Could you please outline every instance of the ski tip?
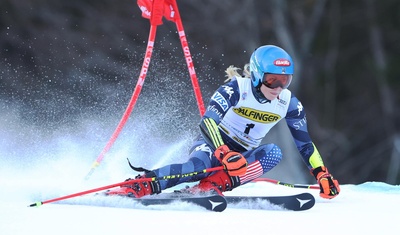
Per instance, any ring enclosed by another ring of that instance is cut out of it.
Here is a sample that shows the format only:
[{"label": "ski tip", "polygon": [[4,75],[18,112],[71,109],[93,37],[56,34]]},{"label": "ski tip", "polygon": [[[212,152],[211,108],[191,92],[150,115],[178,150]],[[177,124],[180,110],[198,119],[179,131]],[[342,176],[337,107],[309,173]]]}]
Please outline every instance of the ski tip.
[{"label": "ski tip", "polygon": [[315,199],[313,195],[309,193],[302,193],[300,194],[291,195],[275,196],[231,196],[225,197],[229,203],[236,204],[244,201],[247,202],[251,202],[256,203],[260,200],[265,200],[272,204],[278,205],[285,209],[293,211],[301,211],[311,209],[315,204]]},{"label": "ski tip", "polygon": [[37,202],[32,204],[31,204],[27,207],[38,207],[44,204],[41,202]]},{"label": "ski tip", "polygon": [[292,208],[292,210],[297,211],[301,211],[311,209],[315,204],[315,198],[312,194],[308,193],[303,193],[298,195],[297,194],[296,200],[297,200],[299,204],[298,207]]},{"label": "ski tip", "polygon": [[217,212],[221,212],[225,210],[227,207],[227,202],[225,198],[220,196],[213,196],[215,197],[210,197],[208,200],[210,204],[209,210]]}]

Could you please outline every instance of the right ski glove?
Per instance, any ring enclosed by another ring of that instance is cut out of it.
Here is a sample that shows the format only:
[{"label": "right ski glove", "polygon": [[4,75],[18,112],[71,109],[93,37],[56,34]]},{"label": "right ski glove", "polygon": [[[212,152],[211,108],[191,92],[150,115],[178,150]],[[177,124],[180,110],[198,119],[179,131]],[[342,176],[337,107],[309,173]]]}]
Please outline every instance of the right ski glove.
[{"label": "right ski glove", "polygon": [[228,146],[227,145],[223,145],[216,149],[215,153],[214,154],[224,167],[227,172],[230,176],[239,176],[244,175],[247,171],[247,166],[248,164],[246,159],[241,153],[230,150]]},{"label": "right ski glove", "polygon": [[318,182],[320,187],[320,195],[322,198],[331,199],[335,197],[339,194],[340,190],[339,184],[337,180],[333,178],[333,176],[329,173],[327,168],[325,166],[321,166],[311,170],[311,172],[314,176]]}]

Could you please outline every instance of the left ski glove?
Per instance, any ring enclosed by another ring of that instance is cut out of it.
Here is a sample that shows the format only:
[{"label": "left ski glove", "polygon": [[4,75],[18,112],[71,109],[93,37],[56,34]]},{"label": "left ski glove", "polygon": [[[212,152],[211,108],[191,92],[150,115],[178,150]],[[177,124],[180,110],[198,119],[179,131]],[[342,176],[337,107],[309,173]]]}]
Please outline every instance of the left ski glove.
[{"label": "left ski glove", "polygon": [[333,178],[333,176],[329,173],[327,168],[325,166],[321,166],[311,170],[311,172],[314,176],[318,182],[320,187],[320,195],[322,198],[331,199],[335,197],[339,194],[340,190],[339,184],[337,180]]},{"label": "left ski glove", "polygon": [[241,153],[230,150],[228,146],[227,145],[223,145],[216,149],[216,150],[214,154],[216,157],[222,164],[227,172],[230,176],[239,176],[244,175],[247,171],[247,166],[248,164],[246,159]]}]

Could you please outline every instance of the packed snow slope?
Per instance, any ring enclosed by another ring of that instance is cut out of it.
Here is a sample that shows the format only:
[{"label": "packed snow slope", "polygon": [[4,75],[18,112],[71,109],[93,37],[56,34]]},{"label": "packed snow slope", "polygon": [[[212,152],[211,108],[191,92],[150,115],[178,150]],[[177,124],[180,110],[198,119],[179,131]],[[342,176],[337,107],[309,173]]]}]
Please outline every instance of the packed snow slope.
[{"label": "packed snow slope", "polygon": [[128,198],[102,197],[92,194],[69,199],[56,203],[45,204],[39,207],[28,207],[32,202],[43,201],[106,185],[102,184],[89,186],[85,183],[72,185],[55,178],[34,178],[40,175],[46,175],[42,169],[36,169],[38,175],[20,174],[16,175],[8,171],[9,175],[3,175],[7,172],[1,172],[0,221],[0,230],[2,235],[47,234],[148,234],[302,234],[396,234],[400,228],[398,223],[400,207],[400,186],[394,186],[378,182],[368,182],[358,185],[342,185],[342,190],[339,196],[332,200],[326,200],[318,197],[318,190],[290,188],[265,182],[250,183],[225,194],[228,195],[284,195],[307,191],[316,196],[316,205],[311,210],[300,212],[286,211],[271,205],[250,205],[230,206],[223,212],[211,212],[190,204],[178,204],[163,206],[154,206],[146,207],[133,204]]},{"label": "packed snow slope", "polygon": [[[164,165],[183,161],[193,136],[180,134],[169,138],[156,138],[162,129],[158,126],[153,127],[137,119],[127,126],[110,152],[88,180],[84,179],[97,155],[112,131],[105,128],[115,123],[115,120],[103,124],[95,120],[79,122],[82,126],[72,133],[70,127],[46,132],[28,123],[22,125],[11,114],[1,120],[2,142],[0,149],[0,235],[23,235],[27,234],[44,235],[66,235],[157,234],[247,234],[251,235],[260,234],[319,234],[323,235],[356,234],[399,234],[400,186],[386,184],[382,182],[365,182],[357,185],[341,184],[341,193],[337,198],[330,200],[320,198],[318,190],[308,189],[295,189],[264,182],[250,183],[225,194],[228,195],[284,195],[310,191],[316,198],[316,204],[311,210],[299,212],[285,211],[276,206],[266,205],[252,205],[229,206],[223,213],[211,212],[189,204],[181,204],[147,207],[132,204],[129,198],[120,198],[101,197],[91,194],[36,207],[27,207],[32,203],[48,200],[120,182],[136,175],[127,165],[127,157],[133,164],[153,169]],[[145,132],[154,129],[158,133],[150,133]],[[273,178],[268,172],[265,176]],[[295,181],[287,183],[302,183]],[[150,141],[149,136],[154,136]]]}]

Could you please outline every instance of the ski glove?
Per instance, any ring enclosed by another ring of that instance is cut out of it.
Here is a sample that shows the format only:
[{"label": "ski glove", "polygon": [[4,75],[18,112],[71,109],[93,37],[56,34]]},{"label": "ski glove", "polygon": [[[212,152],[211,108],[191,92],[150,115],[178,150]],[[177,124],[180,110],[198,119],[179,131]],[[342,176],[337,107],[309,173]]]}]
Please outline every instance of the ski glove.
[{"label": "ski glove", "polygon": [[215,153],[214,154],[224,167],[227,172],[230,176],[240,176],[245,174],[247,170],[247,165],[248,165],[247,161],[243,155],[241,153],[230,150],[228,146],[227,145],[223,145],[216,149]]},{"label": "ski glove", "polygon": [[314,176],[318,182],[320,187],[320,195],[322,198],[331,199],[335,197],[339,194],[340,190],[339,184],[337,180],[333,178],[333,176],[329,173],[327,168],[325,166],[321,166],[311,170],[311,172]]}]

